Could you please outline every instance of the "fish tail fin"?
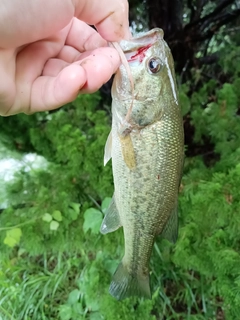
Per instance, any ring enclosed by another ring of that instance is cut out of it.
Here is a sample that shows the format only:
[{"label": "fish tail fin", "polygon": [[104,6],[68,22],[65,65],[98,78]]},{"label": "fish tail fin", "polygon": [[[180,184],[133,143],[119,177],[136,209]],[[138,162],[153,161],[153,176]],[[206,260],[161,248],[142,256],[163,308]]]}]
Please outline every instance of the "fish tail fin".
[{"label": "fish tail fin", "polygon": [[109,293],[118,300],[121,300],[131,296],[135,296],[144,297],[150,299],[151,299],[151,292],[149,282],[149,274],[146,275],[142,274],[137,274],[137,273],[133,275],[129,273],[127,269],[123,264],[123,262],[121,262],[115,272],[109,289]]}]

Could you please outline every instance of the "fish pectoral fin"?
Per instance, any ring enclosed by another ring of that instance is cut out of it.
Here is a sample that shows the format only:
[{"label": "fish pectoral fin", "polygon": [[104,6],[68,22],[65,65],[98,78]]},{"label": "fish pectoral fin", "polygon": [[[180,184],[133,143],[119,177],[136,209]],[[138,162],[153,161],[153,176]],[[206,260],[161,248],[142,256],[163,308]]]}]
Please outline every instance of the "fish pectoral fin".
[{"label": "fish pectoral fin", "polygon": [[170,217],[165,226],[161,234],[162,237],[173,243],[176,243],[178,235],[178,206],[176,206],[172,212]]},{"label": "fish pectoral fin", "polygon": [[130,274],[126,266],[124,266],[123,262],[121,262],[118,267],[113,276],[113,278],[111,284],[110,283],[109,293],[118,300],[121,300],[131,296],[145,297],[146,298],[151,299],[151,294],[149,282],[149,274]]},{"label": "fish pectoral fin", "polygon": [[130,134],[128,134],[125,136],[123,136],[119,134],[119,138],[121,146],[122,154],[124,161],[127,166],[130,170],[134,169],[136,166],[136,159],[133,144]]},{"label": "fish pectoral fin", "polygon": [[105,145],[104,158],[104,167],[111,158],[112,156],[112,129],[109,134]]},{"label": "fish pectoral fin", "polygon": [[100,231],[102,234],[106,234],[112,232],[116,230],[120,227],[122,226],[120,219],[120,217],[115,203],[114,196],[113,196],[112,200],[107,210],[106,214],[104,218],[101,226]]}]

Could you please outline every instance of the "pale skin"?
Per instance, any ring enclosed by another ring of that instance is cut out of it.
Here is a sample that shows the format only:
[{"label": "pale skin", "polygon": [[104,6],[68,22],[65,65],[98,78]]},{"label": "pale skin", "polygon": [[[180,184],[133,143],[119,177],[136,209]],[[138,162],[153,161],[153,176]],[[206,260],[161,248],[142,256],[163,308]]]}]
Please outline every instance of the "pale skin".
[{"label": "pale skin", "polygon": [[[119,41],[130,37],[128,26],[128,5],[127,0],[38,0],[31,1],[27,0],[17,1],[1,0],[0,7],[0,115],[4,116],[16,114],[22,112],[28,114],[36,112],[55,109],[75,99],[78,94],[95,92],[115,73],[120,63],[120,57],[115,49],[108,46],[108,42]],[[98,32],[91,28],[88,24],[94,25]]]}]

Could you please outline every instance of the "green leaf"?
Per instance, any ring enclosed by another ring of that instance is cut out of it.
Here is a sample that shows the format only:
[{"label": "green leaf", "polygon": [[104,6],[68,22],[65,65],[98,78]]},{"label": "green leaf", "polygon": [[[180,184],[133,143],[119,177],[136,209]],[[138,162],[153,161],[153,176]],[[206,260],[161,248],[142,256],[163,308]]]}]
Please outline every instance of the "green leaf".
[{"label": "green leaf", "polygon": [[58,221],[62,221],[62,215],[60,211],[59,210],[55,210],[52,214],[53,218]]},{"label": "green leaf", "polygon": [[6,233],[6,236],[4,240],[4,244],[8,245],[9,247],[13,247],[18,244],[19,244],[21,236],[22,236],[22,232],[20,228],[15,228],[10,230],[9,229]]},{"label": "green leaf", "polygon": [[80,212],[80,205],[79,203],[71,202],[69,206],[70,206],[70,207],[67,212],[67,217],[71,219],[73,221],[77,220],[77,218]]},{"label": "green leaf", "polygon": [[26,253],[26,249],[22,248],[19,248],[18,253],[18,257],[19,257],[24,254]]},{"label": "green leaf", "polygon": [[90,313],[90,318],[88,319],[93,320],[97,320],[101,319],[101,313],[99,312],[93,312],[95,313]]},{"label": "green leaf", "polygon": [[17,243],[15,239],[10,237],[5,237],[4,241],[4,245],[5,244],[10,247],[14,247]]},{"label": "green leaf", "polygon": [[80,291],[77,289],[75,289],[69,293],[68,299],[67,303],[70,305],[72,305],[76,303],[77,302],[78,302],[80,295]]},{"label": "green leaf", "polygon": [[119,261],[117,260],[112,259],[110,260],[111,259],[108,259],[104,260],[104,266],[106,269],[110,274],[114,274],[114,273],[116,270],[119,263]]},{"label": "green leaf", "polygon": [[58,229],[59,227],[59,222],[55,221],[51,221],[50,226],[50,230],[53,230],[54,231]]},{"label": "green leaf", "polygon": [[92,295],[88,295],[88,294],[85,296],[86,304],[87,305],[89,310],[94,311],[98,311],[99,309],[99,302],[96,298],[96,296],[91,294]]},{"label": "green leaf", "polygon": [[73,221],[77,220],[77,218],[79,214],[79,212],[77,212],[71,208],[68,210],[68,218],[69,218]]},{"label": "green leaf", "polygon": [[42,218],[43,221],[47,222],[51,222],[52,220],[52,215],[48,214],[50,213],[45,213]]},{"label": "green leaf", "polygon": [[69,305],[63,304],[65,305],[61,305],[59,309],[59,315],[61,320],[70,320],[72,316],[72,309],[70,305]]},{"label": "green leaf", "polygon": [[72,307],[73,313],[78,315],[82,315],[84,312],[82,304],[77,302],[78,303],[73,304]]},{"label": "green leaf", "polygon": [[182,91],[180,91],[179,93],[180,107],[181,105],[182,114],[183,116],[187,114],[190,110],[191,106],[190,101],[187,95]]},{"label": "green leaf", "polygon": [[101,207],[104,213],[106,210],[106,208],[107,210],[109,206],[112,199],[113,198],[107,197],[102,201]]},{"label": "green leaf", "polygon": [[85,234],[88,230],[92,230],[90,231],[94,234],[100,233],[99,232],[102,221],[102,215],[101,211],[98,210],[93,208],[89,208],[91,209],[87,209],[84,214],[84,218],[83,229]]},{"label": "green leaf", "polygon": [[70,205],[75,212],[78,213],[79,213],[80,209],[80,203],[71,202]]}]

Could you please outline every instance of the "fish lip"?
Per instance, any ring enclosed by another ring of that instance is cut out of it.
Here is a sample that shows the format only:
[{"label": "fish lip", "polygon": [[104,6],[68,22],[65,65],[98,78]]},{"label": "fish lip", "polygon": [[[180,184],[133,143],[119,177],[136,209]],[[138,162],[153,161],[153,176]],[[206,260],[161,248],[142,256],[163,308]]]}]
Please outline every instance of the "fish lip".
[{"label": "fish lip", "polygon": [[136,51],[140,48],[149,45],[151,45],[160,40],[160,41],[163,40],[164,33],[162,29],[158,28],[155,28],[147,32],[140,33],[137,37],[133,39],[125,40],[124,39],[119,42],[119,44],[125,54],[127,54]]}]

